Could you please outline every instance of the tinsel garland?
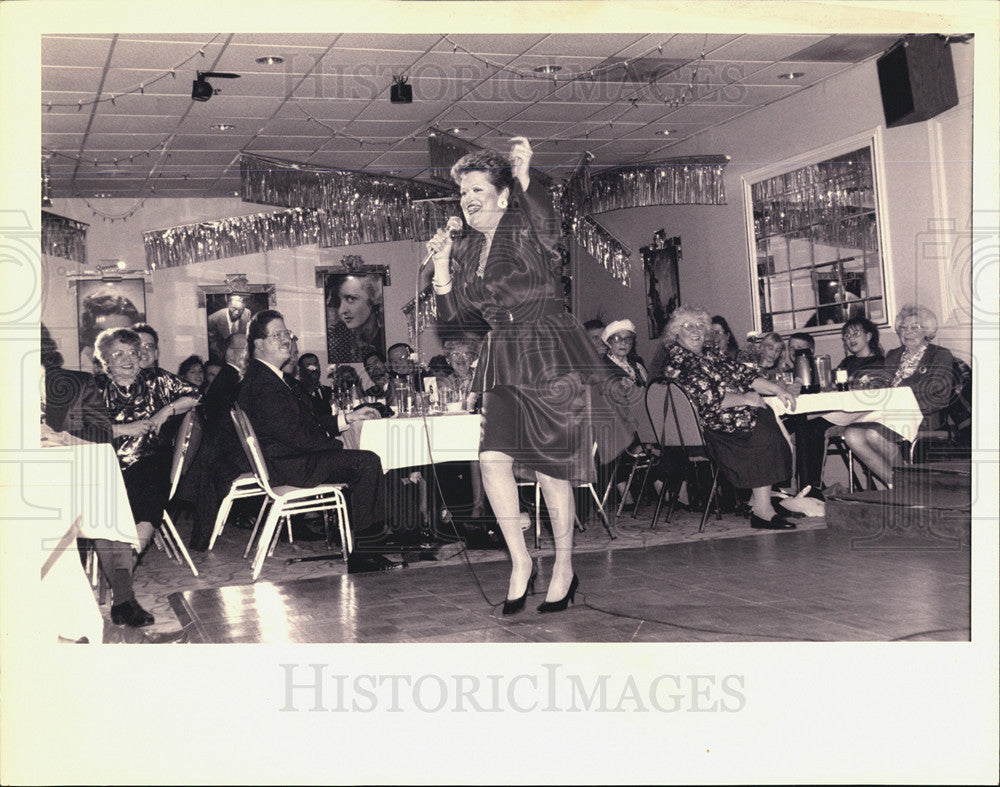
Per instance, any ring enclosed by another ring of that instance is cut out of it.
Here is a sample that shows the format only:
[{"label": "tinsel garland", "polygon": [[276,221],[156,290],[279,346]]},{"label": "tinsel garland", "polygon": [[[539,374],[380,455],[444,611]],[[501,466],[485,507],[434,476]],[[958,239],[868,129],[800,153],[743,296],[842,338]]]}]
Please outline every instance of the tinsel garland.
[{"label": "tinsel garland", "polygon": [[390,176],[378,176],[363,172],[316,168],[306,165],[244,154],[241,158],[242,200],[287,207],[306,207],[318,211],[319,233],[318,243],[323,248],[405,240],[412,238],[411,207],[412,201],[449,196],[451,189]]},{"label": "tinsel garland", "polygon": [[571,205],[573,212],[589,215],[625,208],[665,205],[726,205],[723,171],[729,159],[725,156],[703,156],[671,159],[661,162],[609,169],[589,175],[589,187],[581,204]]},{"label": "tinsel garland", "polygon": [[197,262],[265,252],[270,250],[311,244],[317,242],[321,224],[316,211],[299,207],[271,213],[262,213],[210,221],[142,233],[149,269],[176,267]]},{"label": "tinsel garland", "polygon": [[88,224],[57,215],[43,210],[41,228],[41,250],[43,254],[60,257],[86,265],[86,237]]},{"label": "tinsel garland", "polygon": [[578,216],[569,222],[571,234],[575,241],[602,265],[612,276],[621,281],[623,286],[630,287],[630,260],[632,252],[627,246],[598,224],[595,220],[588,216]]},{"label": "tinsel garland", "polygon": [[461,216],[461,208],[457,197],[415,201],[411,207],[411,238],[418,241],[424,242],[428,240],[441,228],[445,225],[451,216]]},{"label": "tinsel garland", "polygon": [[[419,295],[419,306],[416,321],[416,331],[422,332],[436,323],[436,300],[429,284]],[[415,333],[414,316],[414,310],[417,306],[417,299],[411,299],[401,309],[406,319],[409,339],[409,343],[414,347],[417,343],[417,337]]]}]

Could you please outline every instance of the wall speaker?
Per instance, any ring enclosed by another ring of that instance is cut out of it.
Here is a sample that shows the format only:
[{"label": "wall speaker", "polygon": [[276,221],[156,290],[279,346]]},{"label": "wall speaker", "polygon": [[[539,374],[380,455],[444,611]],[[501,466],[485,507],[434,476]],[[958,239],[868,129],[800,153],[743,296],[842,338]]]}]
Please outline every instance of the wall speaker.
[{"label": "wall speaker", "polygon": [[413,99],[412,86],[403,81],[398,81],[390,86],[390,97],[391,103],[412,103]]},{"label": "wall speaker", "polygon": [[899,44],[881,56],[876,63],[886,124],[890,128],[927,120],[957,105],[958,97],[952,56],[947,38],[936,35],[908,36]]}]

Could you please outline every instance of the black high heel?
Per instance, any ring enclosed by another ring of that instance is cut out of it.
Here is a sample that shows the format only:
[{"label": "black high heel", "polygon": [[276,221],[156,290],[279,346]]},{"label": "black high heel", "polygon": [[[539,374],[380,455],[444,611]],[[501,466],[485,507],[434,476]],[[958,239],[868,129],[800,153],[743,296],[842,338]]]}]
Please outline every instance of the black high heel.
[{"label": "black high heel", "polygon": [[533,568],[526,587],[525,592],[522,596],[516,599],[505,599],[501,615],[511,615],[515,614],[523,609],[525,605],[527,596],[534,591],[535,580],[537,576],[537,569]]},{"label": "black high heel", "polygon": [[574,572],[567,594],[561,599],[557,601],[551,602],[546,601],[538,606],[538,612],[543,613],[562,611],[566,609],[569,603],[574,602],[576,591],[579,585],[578,579]]}]

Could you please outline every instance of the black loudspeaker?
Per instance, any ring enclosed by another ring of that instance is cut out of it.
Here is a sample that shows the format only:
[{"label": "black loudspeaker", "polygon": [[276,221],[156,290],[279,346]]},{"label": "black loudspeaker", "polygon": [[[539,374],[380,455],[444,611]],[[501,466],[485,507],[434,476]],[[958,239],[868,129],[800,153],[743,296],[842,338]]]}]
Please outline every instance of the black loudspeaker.
[{"label": "black loudspeaker", "polygon": [[391,103],[412,103],[413,97],[412,90],[412,86],[404,82],[397,82],[390,86],[390,97]]},{"label": "black loudspeaker", "polygon": [[898,45],[881,56],[876,63],[886,124],[890,128],[927,120],[957,105],[958,97],[953,62],[949,44],[945,38],[937,35],[908,36]]}]

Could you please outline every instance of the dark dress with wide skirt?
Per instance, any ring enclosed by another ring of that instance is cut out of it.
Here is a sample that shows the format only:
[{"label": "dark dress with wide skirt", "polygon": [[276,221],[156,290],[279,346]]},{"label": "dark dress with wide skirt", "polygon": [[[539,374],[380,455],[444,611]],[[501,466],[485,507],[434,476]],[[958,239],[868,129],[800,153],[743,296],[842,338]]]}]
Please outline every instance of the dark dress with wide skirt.
[{"label": "dark dress with wide skirt", "polygon": [[548,194],[534,179],[525,193],[516,182],[512,203],[497,227],[484,270],[478,271],[484,235],[466,227],[466,235],[456,240],[452,254],[453,289],[445,296],[436,296],[440,335],[447,336],[450,329],[479,332],[486,328],[472,389],[483,394],[484,423],[479,451],[500,451],[531,470],[578,484],[596,480],[592,450],[596,441],[601,457],[614,458],[629,442],[623,419],[608,385],[611,373],[595,351],[584,328],[563,306],[559,249],[559,226]]}]

